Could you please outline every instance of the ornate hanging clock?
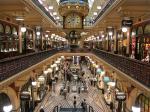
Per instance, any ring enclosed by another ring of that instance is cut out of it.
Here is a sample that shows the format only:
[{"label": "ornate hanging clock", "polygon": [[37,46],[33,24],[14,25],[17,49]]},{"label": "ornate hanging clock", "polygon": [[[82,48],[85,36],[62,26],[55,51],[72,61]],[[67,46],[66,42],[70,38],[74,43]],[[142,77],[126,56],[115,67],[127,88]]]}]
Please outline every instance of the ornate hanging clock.
[{"label": "ornate hanging clock", "polygon": [[71,13],[69,14],[65,17],[63,18],[65,19],[64,22],[64,28],[83,28],[83,21],[81,16],[76,13]]}]

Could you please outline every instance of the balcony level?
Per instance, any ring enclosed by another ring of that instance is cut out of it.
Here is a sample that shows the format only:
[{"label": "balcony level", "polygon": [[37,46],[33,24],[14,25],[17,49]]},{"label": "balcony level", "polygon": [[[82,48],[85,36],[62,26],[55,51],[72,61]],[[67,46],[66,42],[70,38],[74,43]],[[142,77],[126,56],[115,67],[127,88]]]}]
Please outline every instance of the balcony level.
[{"label": "balcony level", "polygon": [[99,49],[94,49],[90,51],[83,49],[74,50],[71,51],[67,49],[62,48],[60,49],[54,49],[46,51],[39,52],[37,53],[33,53],[26,55],[16,57],[8,59],[2,60],[0,62],[0,76],[1,86],[7,82],[11,83],[15,79],[17,79],[17,77],[21,77],[22,73],[26,71],[31,70],[36,66],[40,65],[42,63],[48,63],[48,60],[60,56],[89,56],[103,64],[109,66],[107,67],[115,71],[116,71],[129,81],[131,83],[134,85],[137,85],[142,88],[149,91],[150,89],[150,64],[144,63],[143,62],[131,59],[118,55],[106,52],[107,51],[97,50]]}]

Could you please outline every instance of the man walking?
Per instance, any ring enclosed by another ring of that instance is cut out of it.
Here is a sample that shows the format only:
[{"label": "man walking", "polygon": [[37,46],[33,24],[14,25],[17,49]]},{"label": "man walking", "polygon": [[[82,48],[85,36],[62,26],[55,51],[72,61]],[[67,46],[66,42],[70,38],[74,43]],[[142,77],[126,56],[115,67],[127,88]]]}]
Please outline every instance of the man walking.
[{"label": "man walking", "polygon": [[76,102],[77,104],[76,97],[75,95],[74,98],[73,105],[75,109],[76,107]]}]

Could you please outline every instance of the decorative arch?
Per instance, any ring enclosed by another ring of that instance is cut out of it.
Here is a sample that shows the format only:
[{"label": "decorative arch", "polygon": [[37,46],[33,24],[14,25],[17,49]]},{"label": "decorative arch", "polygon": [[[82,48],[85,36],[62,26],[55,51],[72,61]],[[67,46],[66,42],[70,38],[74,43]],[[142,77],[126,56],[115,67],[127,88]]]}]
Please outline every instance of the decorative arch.
[{"label": "decorative arch", "polygon": [[117,88],[119,88],[122,92],[123,90],[123,85],[118,79],[117,82]]},{"label": "decorative arch", "polygon": [[126,102],[127,105],[125,106],[130,110],[132,110],[132,106],[135,105],[136,99],[141,93],[142,95],[142,91],[138,90],[140,89],[134,88],[130,93],[128,97],[128,100]]},{"label": "decorative arch", "polygon": [[13,110],[17,110],[18,109],[20,105],[20,101],[18,97],[17,98],[17,94],[14,89],[10,87],[6,87],[6,88],[0,91],[0,93],[4,93],[8,96],[13,107]]},{"label": "decorative arch", "polygon": [[140,96],[137,96],[135,103],[135,107],[136,106],[140,107],[142,112],[150,112],[150,98],[142,94],[138,95]]}]

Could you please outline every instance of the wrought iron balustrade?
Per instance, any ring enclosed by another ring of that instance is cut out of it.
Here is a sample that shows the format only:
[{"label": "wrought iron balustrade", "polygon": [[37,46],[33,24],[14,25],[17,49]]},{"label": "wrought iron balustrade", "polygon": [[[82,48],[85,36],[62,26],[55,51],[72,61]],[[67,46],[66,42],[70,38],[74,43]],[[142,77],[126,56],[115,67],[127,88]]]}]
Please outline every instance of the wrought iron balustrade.
[{"label": "wrought iron balustrade", "polygon": [[107,62],[113,66],[120,70],[131,77],[135,79],[144,85],[150,88],[150,65],[149,63],[145,63],[138,60],[131,59],[127,57],[121,56],[114,54],[104,51],[96,49],[94,49],[93,52],[95,54],[100,58]]},{"label": "wrought iron balustrade", "polygon": [[58,48],[60,49],[55,49],[44,51],[32,53],[20,56],[18,56],[7,59],[0,60],[0,82],[4,80],[13,76],[13,75],[18,73],[22,71],[23,70],[24,70],[33,65],[38,63],[43,60],[53,55],[59,51],[63,50],[63,48]]},{"label": "wrought iron balustrade", "polygon": [[39,8],[40,8],[41,12],[42,10],[44,14],[45,13],[55,24],[57,24],[56,21],[50,14],[44,7],[44,6],[40,4],[38,0],[32,0],[33,3]]},{"label": "wrought iron balustrade", "polygon": [[109,0],[104,6],[101,10],[97,17],[95,18],[94,22],[96,22],[107,10],[111,7],[113,3],[117,1],[118,0]]}]

